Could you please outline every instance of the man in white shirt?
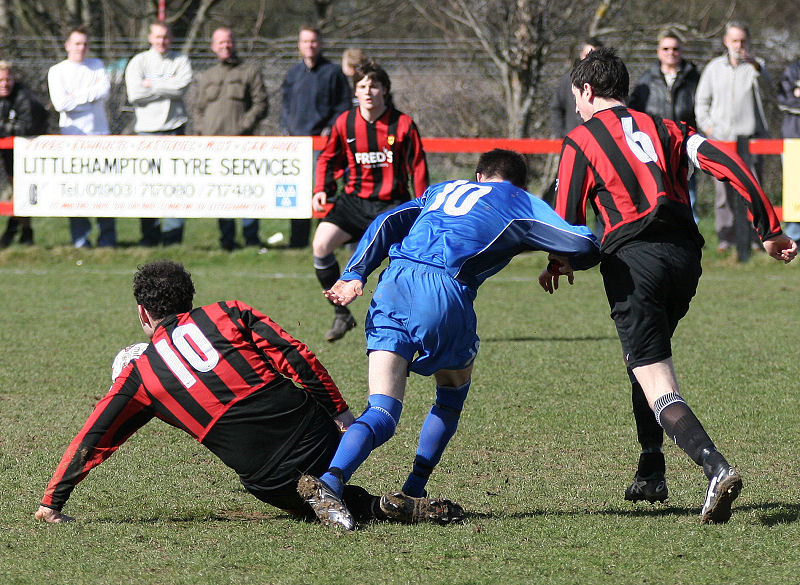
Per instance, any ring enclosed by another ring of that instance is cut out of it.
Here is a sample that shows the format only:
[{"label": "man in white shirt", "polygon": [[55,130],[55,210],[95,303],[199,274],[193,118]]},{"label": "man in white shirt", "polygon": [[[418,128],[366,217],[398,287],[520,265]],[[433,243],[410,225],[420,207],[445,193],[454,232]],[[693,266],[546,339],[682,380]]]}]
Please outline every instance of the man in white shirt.
[{"label": "man in white shirt", "polygon": [[[133,57],[126,68],[125,77],[128,100],[134,108],[136,133],[142,135],[183,135],[188,117],[183,97],[192,79],[192,70],[188,57],[171,50],[172,34],[169,25],[160,20],[151,24],[148,38],[151,48]],[[182,242],[185,220],[177,218],[158,219],[142,218],[141,222],[142,236],[141,245],[151,246],[176,244]]]},{"label": "man in white shirt", "polygon": [[[101,60],[96,58],[86,58],[89,44],[87,30],[82,27],[75,27],[70,31],[65,44],[67,59],[51,67],[48,72],[48,84],[51,102],[60,115],[59,124],[62,135],[101,135],[110,133],[105,108],[110,89],[110,83]],[[70,230],[73,245],[78,248],[86,248],[91,247],[89,240],[91,225],[88,217],[70,218]],[[97,243],[101,247],[114,247],[116,243],[115,218],[98,218],[99,237]]]}]

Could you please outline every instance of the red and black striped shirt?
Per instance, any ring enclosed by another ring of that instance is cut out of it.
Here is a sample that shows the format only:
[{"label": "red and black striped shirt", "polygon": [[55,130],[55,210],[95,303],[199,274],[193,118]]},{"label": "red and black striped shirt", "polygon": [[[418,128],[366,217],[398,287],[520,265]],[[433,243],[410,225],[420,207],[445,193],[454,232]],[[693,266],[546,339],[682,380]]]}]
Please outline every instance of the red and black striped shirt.
[{"label": "red and black striped shirt", "polygon": [[317,161],[315,193],[325,191],[330,197],[336,193],[336,182],[347,172],[345,193],[372,200],[404,202],[410,199],[409,178],[412,179],[415,196],[420,196],[429,185],[427,162],[419,133],[412,119],[390,105],[385,112],[373,123],[365,121],[357,107],[343,113],[335,120],[326,144]]},{"label": "red and black striped shirt", "polygon": [[625,243],[647,234],[682,231],[702,246],[703,240],[692,217],[688,193],[688,162],[720,180],[728,181],[745,200],[749,214],[762,240],[781,233],[780,223],[767,197],[745,164],[739,156],[702,137],[682,122],[678,123],[628,109],[621,105],[596,112],[590,120],[573,130],[564,140],[559,166],[556,211],[571,224],[586,224],[586,204],[591,204],[604,227],[601,249],[608,254]]},{"label": "red and black striped shirt", "polygon": [[[196,308],[190,312],[166,317],[158,326],[146,351],[123,369],[104,398],[99,401],[81,430],[68,447],[46,489],[42,504],[60,510],[79,481],[117,450],[121,444],[154,416],[187,432],[210,449],[245,480],[258,478],[289,449],[317,404],[334,417],[348,408],[330,375],[306,345],[296,340],[265,315],[239,301],[227,301]],[[256,438],[236,433],[236,429],[257,434]],[[302,390],[289,383],[289,378],[300,385]]]}]

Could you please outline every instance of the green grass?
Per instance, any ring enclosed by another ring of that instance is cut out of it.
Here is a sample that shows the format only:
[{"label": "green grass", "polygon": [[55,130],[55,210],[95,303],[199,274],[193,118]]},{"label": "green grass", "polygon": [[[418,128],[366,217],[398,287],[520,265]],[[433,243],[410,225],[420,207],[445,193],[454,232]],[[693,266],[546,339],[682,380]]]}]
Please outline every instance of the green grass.
[{"label": "green grass", "polygon": [[[360,327],[337,345],[321,341],[331,317],[313,277],[309,251],[243,250],[228,254],[218,251],[216,226],[210,220],[190,220],[186,246],[148,251],[129,245],[115,251],[70,249],[65,219],[36,219],[33,224],[41,247],[0,251],[3,310],[0,321],[0,584],[15,583],[366,583],[671,583],[794,583],[800,564],[800,492],[798,485],[797,326],[800,268],[757,257],[745,265],[716,255],[711,241],[698,294],[674,339],[676,366],[684,395],[722,450],[744,475],[744,488],[729,525],[700,526],[698,516],[706,482],[700,470],[674,445],[666,445],[670,497],[666,505],[633,505],[621,499],[638,457],[626,375],[597,269],[577,275],[576,284],[549,297],[535,283],[544,255],[521,256],[480,290],[477,306],[482,343],[470,396],[457,433],[429,485],[430,493],[459,500],[470,513],[463,523],[450,526],[368,525],[348,535],[293,520],[247,495],[234,475],[191,437],[154,420],[78,486],[64,511],[79,518],[73,525],[52,526],[34,522],[32,514],[61,454],[109,383],[110,362],[119,348],[142,339],[129,284],[136,264],[164,256],[184,262],[196,278],[198,304],[237,297],[263,310],[319,354],[356,412],[365,405],[366,361]],[[412,375],[398,434],[357,471],[353,481],[375,491],[398,488],[413,458],[418,429],[433,397],[432,381]],[[120,221],[120,240],[131,245],[138,234],[135,220]],[[368,302],[362,298],[355,307],[360,326]],[[287,222],[265,222],[265,238]]]}]

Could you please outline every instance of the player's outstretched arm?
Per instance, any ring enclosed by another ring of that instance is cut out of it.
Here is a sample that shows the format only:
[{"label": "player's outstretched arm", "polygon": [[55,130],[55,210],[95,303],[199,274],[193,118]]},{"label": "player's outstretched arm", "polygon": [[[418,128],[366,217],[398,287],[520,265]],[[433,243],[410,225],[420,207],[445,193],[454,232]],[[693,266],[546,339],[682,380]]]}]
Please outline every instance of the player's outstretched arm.
[{"label": "player's outstretched arm", "polygon": [[781,260],[788,263],[797,256],[797,246],[796,242],[784,234],[779,235],[769,238],[763,241],[764,248],[769,255],[777,260]]},{"label": "player's outstretched arm", "polygon": [[339,279],[329,290],[323,291],[324,296],[329,300],[336,305],[345,306],[351,303],[357,297],[363,295],[363,287],[361,281],[357,280],[344,281]]},{"label": "player's outstretched arm", "polygon": [[74,518],[66,515],[52,508],[40,505],[39,509],[35,512],[34,517],[38,520],[44,521],[48,523],[54,523],[71,522],[75,520]]}]

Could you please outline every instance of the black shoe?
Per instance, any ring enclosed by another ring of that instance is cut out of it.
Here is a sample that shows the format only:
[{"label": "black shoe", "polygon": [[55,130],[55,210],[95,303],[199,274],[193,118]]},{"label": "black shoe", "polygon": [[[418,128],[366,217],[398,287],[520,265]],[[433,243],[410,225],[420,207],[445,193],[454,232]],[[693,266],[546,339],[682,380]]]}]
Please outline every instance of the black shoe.
[{"label": "black shoe", "polygon": [[22,229],[19,241],[20,244],[30,246],[34,244],[32,228],[28,227],[22,228]]},{"label": "black shoe", "polygon": [[645,500],[651,503],[662,502],[666,500],[668,496],[668,490],[664,473],[658,472],[646,476],[642,476],[637,473],[632,484],[625,490],[624,499],[629,501],[636,502],[641,500]]},{"label": "black shoe", "polygon": [[463,507],[447,499],[433,499],[425,497],[411,497],[400,491],[384,494],[380,500],[380,508],[389,519],[405,523],[431,522],[441,524],[446,524],[461,520],[464,515]]},{"label": "black shoe", "polygon": [[9,246],[13,241],[16,231],[15,229],[13,232],[6,230],[0,237],[0,248],[5,248]]},{"label": "black shoe", "polygon": [[338,497],[317,477],[310,475],[303,475],[298,482],[297,488],[298,494],[310,505],[317,517],[324,525],[338,527],[348,530],[354,530],[355,524],[353,517],[342,500]]},{"label": "black shoe", "polygon": [[725,523],[730,519],[732,503],[738,496],[742,488],[742,478],[736,469],[726,465],[715,474],[710,480],[704,504],[701,511],[701,524],[712,523]]},{"label": "black shoe", "polygon": [[341,313],[337,313],[331,327],[325,334],[325,339],[329,342],[333,342],[342,338],[350,330],[356,326],[356,322],[353,316],[349,313],[345,314]]},{"label": "black shoe", "polygon": [[228,251],[232,251],[237,250],[241,248],[241,245],[233,241],[221,241],[220,244],[222,249]]}]

